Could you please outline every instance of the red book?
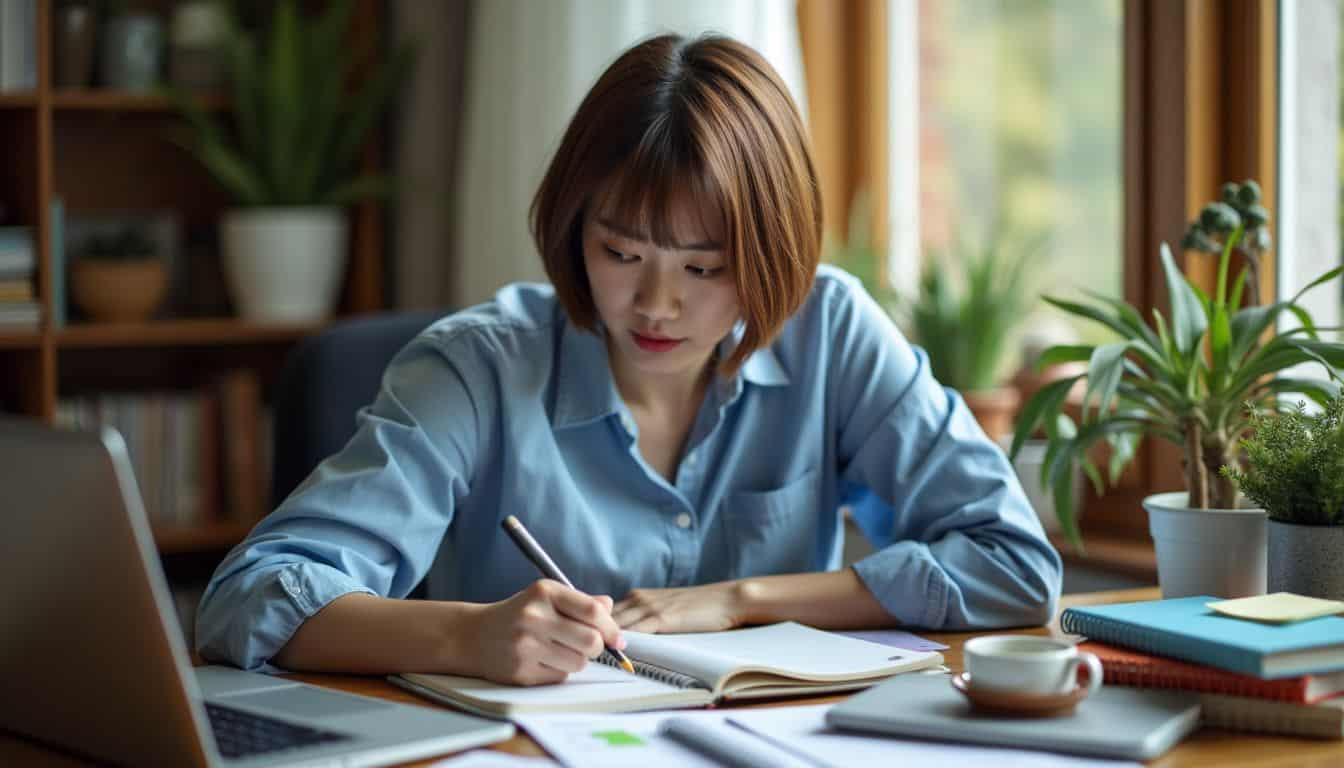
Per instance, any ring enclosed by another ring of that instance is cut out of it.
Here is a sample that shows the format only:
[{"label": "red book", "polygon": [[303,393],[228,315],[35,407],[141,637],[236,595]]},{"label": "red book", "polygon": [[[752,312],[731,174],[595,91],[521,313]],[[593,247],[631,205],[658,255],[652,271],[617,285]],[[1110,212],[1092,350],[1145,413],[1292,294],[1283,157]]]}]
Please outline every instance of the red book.
[{"label": "red book", "polygon": [[1344,692],[1344,671],[1325,674],[1273,679],[1263,679],[1165,657],[1157,656],[1092,641],[1078,644],[1078,650],[1094,653],[1102,663],[1105,684],[1139,687],[1174,689],[1301,703],[1315,703]]}]

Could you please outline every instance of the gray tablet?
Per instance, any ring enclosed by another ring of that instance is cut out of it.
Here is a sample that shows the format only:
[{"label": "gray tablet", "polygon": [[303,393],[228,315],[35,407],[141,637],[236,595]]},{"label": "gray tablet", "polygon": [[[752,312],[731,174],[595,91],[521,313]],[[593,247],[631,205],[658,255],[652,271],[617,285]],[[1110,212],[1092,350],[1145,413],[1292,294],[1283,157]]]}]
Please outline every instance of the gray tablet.
[{"label": "gray tablet", "polygon": [[1199,698],[1195,693],[1106,686],[1080,704],[1071,714],[1054,717],[1008,717],[983,714],[972,709],[968,701],[950,685],[950,675],[909,675],[897,676],[834,706],[827,714],[827,723],[838,728],[887,734],[901,737],[1013,747],[1146,761],[1164,753],[1197,727],[1200,713]]}]

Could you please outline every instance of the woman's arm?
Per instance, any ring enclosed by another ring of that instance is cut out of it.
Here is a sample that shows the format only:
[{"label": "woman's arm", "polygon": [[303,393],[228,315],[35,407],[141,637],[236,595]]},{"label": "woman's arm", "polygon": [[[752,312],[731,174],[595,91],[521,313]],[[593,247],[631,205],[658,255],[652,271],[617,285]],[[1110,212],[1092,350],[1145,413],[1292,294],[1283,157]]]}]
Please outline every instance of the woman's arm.
[{"label": "woman's arm", "polygon": [[287,669],[372,674],[406,671],[437,672],[482,677],[506,683],[526,685],[561,682],[567,674],[579,671],[607,645],[624,648],[619,629],[610,616],[611,599],[605,596],[591,597],[555,582],[542,580],[504,601],[488,604],[383,598],[365,594],[350,594],[333,601],[303,623],[274,658],[274,663]]},{"label": "woman's arm", "polygon": [[882,310],[856,284],[836,301],[833,317],[835,328],[827,401],[832,410],[841,476],[848,484],[868,489],[871,497],[852,504],[853,517],[879,550],[853,565],[854,570],[888,612],[904,624],[944,629],[1037,625],[1049,621],[1059,597],[1062,566],[1002,449],[986,437],[960,396],[933,379],[927,355],[906,342]]},{"label": "woman's arm", "polygon": [[795,621],[817,627],[854,629],[891,626],[896,622],[852,569],[838,571],[756,577],[694,587],[665,589],[635,589],[614,608],[613,617],[622,628],[645,632],[691,632],[724,630],[747,624],[765,624],[783,621]]},{"label": "woman's arm", "polygon": [[286,669],[361,674],[383,674],[397,670],[439,671],[444,673],[471,674],[472,650],[469,643],[483,606],[469,603],[384,598],[362,593],[352,593],[335,599],[303,623],[273,659],[273,663]]}]

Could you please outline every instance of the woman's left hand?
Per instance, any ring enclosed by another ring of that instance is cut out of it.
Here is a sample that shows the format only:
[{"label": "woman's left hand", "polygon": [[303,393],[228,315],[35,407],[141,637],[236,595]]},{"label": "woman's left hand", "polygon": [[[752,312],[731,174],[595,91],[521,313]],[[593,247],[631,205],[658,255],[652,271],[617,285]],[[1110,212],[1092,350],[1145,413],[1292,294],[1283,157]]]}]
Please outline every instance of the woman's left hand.
[{"label": "woman's left hand", "polygon": [[702,632],[726,630],[742,625],[740,588],[738,582],[721,582],[694,587],[633,590],[613,606],[612,617],[623,629],[651,633]]}]

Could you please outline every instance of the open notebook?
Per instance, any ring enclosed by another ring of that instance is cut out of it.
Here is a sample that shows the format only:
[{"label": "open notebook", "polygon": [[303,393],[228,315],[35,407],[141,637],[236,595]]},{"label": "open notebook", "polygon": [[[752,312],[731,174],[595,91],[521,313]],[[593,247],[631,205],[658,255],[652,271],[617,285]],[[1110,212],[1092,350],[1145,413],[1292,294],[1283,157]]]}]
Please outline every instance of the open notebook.
[{"label": "open notebook", "polygon": [[435,674],[407,673],[390,677],[391,682],[435,700],[487,716],[504,717],[527,713],[564,712],[616,712],[703,706],[722,700],[826,693],[864,688],[895,674],[940,665],[943,657],[935,652],[906,650],[834,634],[792,622],[712,633],[658,635],[627,631],[625,652],[635,664],[636,676],[607,664],[592,664],[560,684],[525,687],[503,685],[476,678]]}]

